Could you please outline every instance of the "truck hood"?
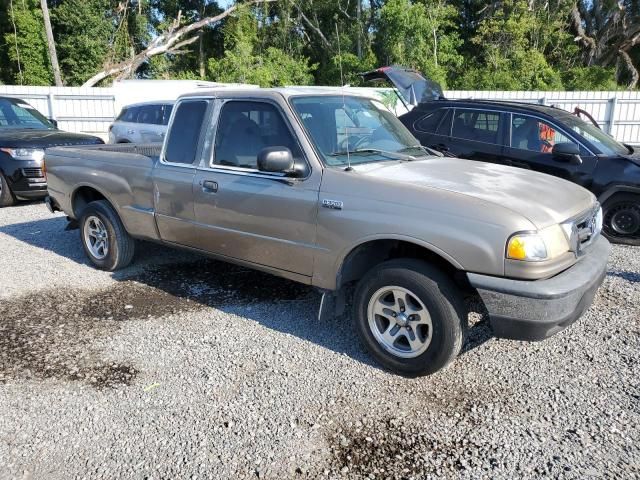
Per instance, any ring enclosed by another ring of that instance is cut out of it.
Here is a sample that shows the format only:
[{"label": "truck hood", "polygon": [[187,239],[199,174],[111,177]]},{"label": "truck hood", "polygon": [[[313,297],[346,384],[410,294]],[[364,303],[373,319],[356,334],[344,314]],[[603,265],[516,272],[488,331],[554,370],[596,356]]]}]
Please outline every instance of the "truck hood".
[{"label": "truck hood", "polygon": [[530,221],[539,229],[562,222],[587,210],[594,204],[595,198],[589,191],[568,181],[548,175],[523,169],[482,162],[446,157],[435,157],[409,162],[385,162],[364,164],[353,167],[358,173],[383,180],[415,185],[422,188],[440,189],[478,199],[508,209],[522,215]]},{"label": "truck hood", "polygon": [[35,129],[8,129],[0,129],[0,147],[11,148],[46,148],[56,146],[88,145],[101,144],[104,142],[99,138],[94,136],[82,134],[67,132],[59,130]]}]

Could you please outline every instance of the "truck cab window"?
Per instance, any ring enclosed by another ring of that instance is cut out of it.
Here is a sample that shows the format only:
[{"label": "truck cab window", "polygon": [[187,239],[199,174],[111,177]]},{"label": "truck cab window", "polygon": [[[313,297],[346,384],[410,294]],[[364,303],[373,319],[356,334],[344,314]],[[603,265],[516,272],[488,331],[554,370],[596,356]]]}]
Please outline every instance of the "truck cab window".
[{"label": "truck cab window", "polygon": [[271,104],[263,102],[237,101],[227,102],[223,107],[219,118],[215,141],[214,164],[219,165],[253,169],[257,169],[257,158],[260,151],[267,147],[286,147],[291,151],[294,159],[302,159],[302,153],[297,143],[276,107]]},{"label": "truck cab window", "polygon": [[207,101],[183,101],[178,107],[172,124],[167,136],[167,141],[164,158],[168,162],[173,163],[192,164],[195,159],[203,120],[207,107]]}]

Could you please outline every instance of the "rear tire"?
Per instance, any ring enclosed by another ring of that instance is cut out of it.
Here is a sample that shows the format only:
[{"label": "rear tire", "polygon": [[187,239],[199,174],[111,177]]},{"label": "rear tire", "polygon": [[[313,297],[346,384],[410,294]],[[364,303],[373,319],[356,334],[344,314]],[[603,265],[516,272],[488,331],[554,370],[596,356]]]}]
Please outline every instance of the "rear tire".
[{"label": "rear tire", "polygon": [[603,232],[606,238],[615,243],[640,246],[640,195],[625,193],[621,193],[615,195],[606,201],[603,206]]},{"label": "rear tire", "polygon": [[461,295],[448,275],[424,262],[412,259],[400,259],[385,262],[375,267],[359,281],[354,298],[354,319],[356,330],[365,347],[377,361],[389,369],[404,376],[413,377],[431,374],[447,366],[461,352],[466,317]]},{"label": "rear tire", "polygon": [[16,203],[16,199],[12,192],[4,175],[0,172],[0,208],[14,205]]},{"label": "rear tire", "polygon": [[135,252],[135,240],[129,235],[113,207],[106,200],[92,201],[86,206],[81,215],[79,226],[81,241],[86,254],[95,267],[103,270],[114,271],[126,267],[131,263]]}]

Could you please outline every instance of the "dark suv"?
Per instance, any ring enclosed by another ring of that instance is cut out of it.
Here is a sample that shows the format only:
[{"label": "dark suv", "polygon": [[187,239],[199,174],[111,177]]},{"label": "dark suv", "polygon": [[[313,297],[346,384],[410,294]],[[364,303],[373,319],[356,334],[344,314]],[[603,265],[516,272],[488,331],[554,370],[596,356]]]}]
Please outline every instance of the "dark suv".
[{"label": "dark suv", "polygon": [[363,75],[368,79],[386,78],[393,81],[405,102],[416,104],[415,108],[399,118],[422,144],[452,156],[531,169],[566,179],[585,187],[596,195],[603,208],[605,234],[611,241],[640,246],[640,154],[630,146],[619,143],[597,127],[559,108],[523,103],[476,100],[445,100],[441,91],[414,71],[400,68],[386,67]]},{"label": "dark suv", "polygon": [[98,144],[104,143],[99,137],[82,134],[66,132],[58,130],[54,122],[47,119],[30,105],[21,100],[7,97],[0,97],[0,207],[11,206],[19,199],[41,199],[47,195],[47,180],[42,165],[45,149],[54,146]]}]

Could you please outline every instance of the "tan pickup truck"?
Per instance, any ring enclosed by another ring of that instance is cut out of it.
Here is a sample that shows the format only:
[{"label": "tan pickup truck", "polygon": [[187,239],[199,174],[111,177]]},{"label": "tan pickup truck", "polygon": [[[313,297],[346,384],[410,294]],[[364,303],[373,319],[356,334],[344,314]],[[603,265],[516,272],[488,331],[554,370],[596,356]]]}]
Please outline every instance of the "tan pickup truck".
[{"label": "tan pickup truck", "polygon": [[50,209],[61,210],[79,223],[80,239],[89,259],[99,268],[113,271],[131,263],[137,239],[149,240],[234,262],[320,288],[324,292],[321,312],[352,303],[356,331],[372,355],[387,368],[411,376],[433,373],[448,364],[460,351],[467,321],[463,293],[478,293],[487,308],[492,329],[497,337],[528,340],[542,340],[574,322],[589,306],[605,275],[609,244],[600,234],[601,210],[593,195],[583,188],[551,176],[498,165],[443,157],[425,149],[383,105],[370,98],[315,89],[225,89],[181,97],[175,105],[165,142],[160,146],[107,146],[48,149],[46,157]]}]

